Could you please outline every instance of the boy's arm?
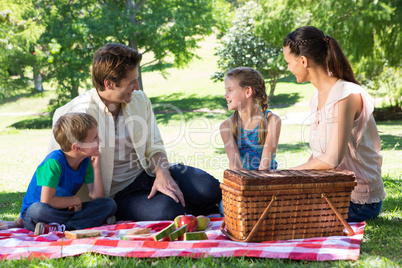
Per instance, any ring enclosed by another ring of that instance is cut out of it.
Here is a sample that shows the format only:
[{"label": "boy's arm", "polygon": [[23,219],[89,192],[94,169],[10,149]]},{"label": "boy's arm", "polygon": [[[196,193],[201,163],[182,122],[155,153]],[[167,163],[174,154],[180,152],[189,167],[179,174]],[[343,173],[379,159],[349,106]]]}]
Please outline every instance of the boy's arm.
[{"label": "boy's arm", "polygon": [[93,170],[93,174],[94,178],[93,183],[90,183],[86,184],[87,190],[88,188],[89,197],[93,200],[97,198],[103,198],[104,196],[104,188],[103,183],[101,178],[100,167],[99,168],[100,162],[100,153],[99,155],[91,156],[90,158],[90,162],[92,166]]},{"label": "boy's arm", "polygon": [[229,161],[229,168],[235,170],[243,169],[242,161],[241,160],[239,151],[235,140],[233,135],[231,119],[230,118],[226,120],[220,125],[220,132],[222,140],[224,144],[225,151],[228,157]]},{"label": "boy's arm", "polygon": [[51,206],[57,209],[63,209],[73,207],[77,208],[74,210],[78,211],[81,206],[81,198],[77,196],[62,197],[56,196],[55,197],[56,192],[56,188],[54,188],[46,186],[42,186],[41,197],[40,201],[43,203],[49,204]]},{"label": "boy's arm", "polygon": [[57,209],[63,209],[68,208],[71,210],[77,211],[81,210],[81,205],[82,203],[81,198],[74,196],[66,196],[62,197],[58,196],[55,196],[56,192],[59,182],[61,174],[61,167],[58,161],[54,159],[49,159],[42,165],[37,168],[36,173],[37,182],[38,186],[41,186],[41,192],[40,201],[49,205]]}]

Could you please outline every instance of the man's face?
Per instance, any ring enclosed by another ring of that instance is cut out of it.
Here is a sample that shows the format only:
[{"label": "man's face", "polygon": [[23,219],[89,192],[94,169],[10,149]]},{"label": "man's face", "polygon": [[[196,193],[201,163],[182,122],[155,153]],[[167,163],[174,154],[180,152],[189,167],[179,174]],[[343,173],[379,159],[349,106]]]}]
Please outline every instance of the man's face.
[{"label": "man's face", "polygon": [[110,93],[110,99],[107,101],[111,101],[121,103],[127,103],[131,102],[131,98],[133,90],[139,90],[140,88],[138,80],[139,76],[138,68],[136,66],[136,68],[128,72],[126,78],[122,79],[118,84],[118,87],[117,85],[113,83],[113,89]]}]

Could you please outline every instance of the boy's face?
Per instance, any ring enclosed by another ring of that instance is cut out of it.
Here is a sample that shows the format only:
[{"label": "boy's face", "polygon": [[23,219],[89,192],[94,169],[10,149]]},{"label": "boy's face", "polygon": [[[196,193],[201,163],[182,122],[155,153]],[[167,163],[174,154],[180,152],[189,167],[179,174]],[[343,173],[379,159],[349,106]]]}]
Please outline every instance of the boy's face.
[{"label": "boy's face", "polygon": [[98,135],[98,131],[97,127],[94,127],[88,130],[88,132],[87,137],[84,142],[80,142],[80,147],[83,152],[89,156],[95,155],[99,154],[99,145],[101,141],[100,137]]}]

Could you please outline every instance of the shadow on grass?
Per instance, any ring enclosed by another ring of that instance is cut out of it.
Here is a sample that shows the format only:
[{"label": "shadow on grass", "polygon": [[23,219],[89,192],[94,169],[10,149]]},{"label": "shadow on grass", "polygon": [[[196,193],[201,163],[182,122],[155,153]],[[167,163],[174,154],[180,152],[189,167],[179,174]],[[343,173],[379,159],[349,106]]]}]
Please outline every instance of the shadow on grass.
[{"label": "shadow on grass", "polygon": [[392,149],[397,150],[402,150],[402,137],[400,136],[387,134],[381,135],[380,133],[381,145],[381,149],[384,150],[388,150]]},{"label": "shadow on grass", "polygon": [[309,143],[307,142],[303,142],[299,143],[291,144],[283,143],[279,143],[278,146],[277,151],[286,151],[297,152],[301,151],[310,150]]},{"label": "shadow on grass", "polygon": [[273,99],[270,101],[269,106],[272,107],[278,107],[283,108],[291,106],[295,104],[299,101],[301,97],[299,93],[291,93],[287,94],[278,94],[274,95]]},{"label": "shadow on grass", "polygon": [[172,111],[179,110],[192,110],[204,108],[211,109],[222,109],[226,110],[226,100],[221,96],[203,96],[201,97],[195,94],[187,95],[183,93],[175,93],[156,97],[151,97],[150,99],[153,105],[154,112]]},{"label": "shadow on grass", "polygon": [[373,220],[367,220],[363,239],[361,245],[361,250],[362,254],[373,256],[380,256],[388,258],[393,261],[401,262],[401,255],[400,253],[402,249],[401,245],[402,237],[402,224],[401,219],[388,219],[384,217],[380,216]]},{"label": "shadow on grass", "polygon": [[290,75],[283,77],[278,80],[278,83],[297,83],[297,79],[296,79],[295,75],[291,74]]},{"label": "shadow on grass", "polygon": [[14,95],[6,98],[2,100],[0,100],[0,106],[3,104],[19,101],[17,100],[24,98],[39,97],[43,97],[44,92],[34,92],[20,91]]},{"label": "shadow on grass", "polygon": [[220,96],[203,96],[201,97],[195,94],[190,95],[186,95],[182,93],[175,93],[169,95],[154,97],[150,98],[157,121],[157,123],[168,124],[170,120],[185,120],[186,122],[194,119],[207,117],[222,118],[222,120],[231,114],[226,107],[226,100]]},{"label": "shadow on grass", "polygon": [[19,214],[21,209],[22,201],[25,194],[25,192],[1,192],[0,195],[0,219],[6,221],[11,221],[16,220],[16,216],[9,216],[9,214]]},{"label": "shadow on grass", "polygon": [[286,83],[303,84],[307,84],[311,82],[305,82],[301,83],[297,82],[297,80],[295,76],[296,75],[290,74],[287,76],[283,77],[278,80],[278,83]]},{"label": "shadow on grass", "polygon": [[22,120],[11,125],[8,127],[13,127],[17,129],[45,129],[52,128],[52,118],[48,115],[42,115],[44,116],[40,116],[32,118]]}]

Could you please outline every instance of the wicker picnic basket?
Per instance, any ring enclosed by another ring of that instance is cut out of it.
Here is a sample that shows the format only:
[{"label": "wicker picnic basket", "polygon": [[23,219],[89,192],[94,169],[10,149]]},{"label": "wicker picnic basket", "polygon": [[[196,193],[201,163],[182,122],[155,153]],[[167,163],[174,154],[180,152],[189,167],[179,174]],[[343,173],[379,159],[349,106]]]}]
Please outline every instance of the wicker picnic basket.
[{"label": "wicker picnic basket", "polygon": [[226,170],[221,185],[225,219],[221,227],[221,231],[232,240],[247,242],[255,242],[329,236],[344,235],[343,231],[346,227],[349,236],[355,234],[345,219],[347,215],[351,192],[356,186],[354,173],[349,171],[321,170],[298,170],[240,171]]}]

